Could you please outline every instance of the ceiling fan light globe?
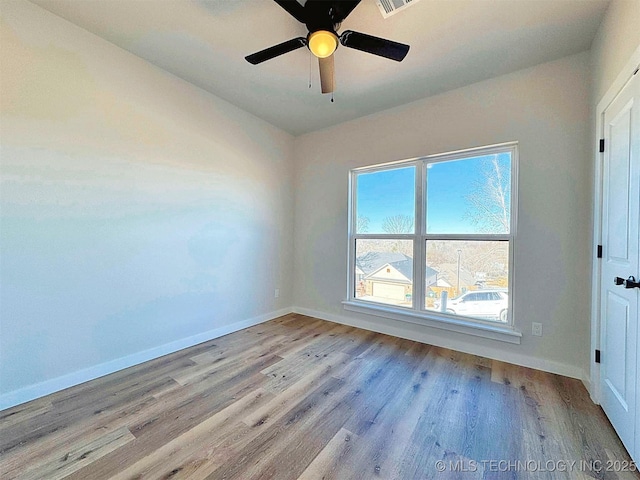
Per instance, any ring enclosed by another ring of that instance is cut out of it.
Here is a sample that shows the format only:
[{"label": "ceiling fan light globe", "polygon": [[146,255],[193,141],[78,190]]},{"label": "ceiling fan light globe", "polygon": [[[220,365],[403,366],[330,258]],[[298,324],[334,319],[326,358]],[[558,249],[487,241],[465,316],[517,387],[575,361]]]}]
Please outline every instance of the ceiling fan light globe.
[{"label": "ceiling fan light globe", "polygon": [[320,30],[310,34],[309,36],[308,43],[310,51],[318,58],[326,58],[333,54],[338,45],[338,38],[334,33],[324,30]]}]

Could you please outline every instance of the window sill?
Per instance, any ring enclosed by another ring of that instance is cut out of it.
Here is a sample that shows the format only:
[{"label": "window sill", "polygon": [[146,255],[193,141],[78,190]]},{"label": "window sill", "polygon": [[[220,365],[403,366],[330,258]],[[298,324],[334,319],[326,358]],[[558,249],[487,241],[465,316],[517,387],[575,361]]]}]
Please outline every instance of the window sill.
[{"label": "window sill", "polygon": [[382,317],[440,329],[460,333],[481,337],[514,344],[520,344],[522,335],[521,333],[509,327],[505,326],[471,322],[463,319],[457,319],[425,313],[419,313],[412,311],[403,311],[395,308],[378,305],[363,304],[362,302],[352,301],[343,301],[343,308],[350,311]]}]

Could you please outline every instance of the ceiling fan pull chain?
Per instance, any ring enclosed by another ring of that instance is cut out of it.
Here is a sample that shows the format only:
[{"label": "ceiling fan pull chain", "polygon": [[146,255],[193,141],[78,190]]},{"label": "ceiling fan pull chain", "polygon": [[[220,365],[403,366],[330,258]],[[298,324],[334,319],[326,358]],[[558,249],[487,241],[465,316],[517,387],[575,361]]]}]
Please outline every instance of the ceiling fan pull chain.
[{"label": "ceiling fan pull chain", "polygon": [[309,54],[309,61],[310,59],[309,66],[309,79],[308,88],[311,89],[312,87],[312,78],[313,60],[314,56],[313,55],[310,51]]},{"label": "ceiling fan pull chain", "polygon": [[334,103],[334,92],[331,92],[331,103]]}]

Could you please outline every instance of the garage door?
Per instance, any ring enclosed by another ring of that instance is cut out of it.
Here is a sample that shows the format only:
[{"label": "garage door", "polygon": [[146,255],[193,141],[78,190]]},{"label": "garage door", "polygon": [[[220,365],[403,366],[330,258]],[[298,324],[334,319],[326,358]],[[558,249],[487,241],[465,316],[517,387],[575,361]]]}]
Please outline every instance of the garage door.
[{"label": "garage door", "polygon": [[382,298],[398,300],[403,301],[405,298],[405,291],[404,286],[391,284],[381,283],[377,282],[373,284],[373,296]]}]

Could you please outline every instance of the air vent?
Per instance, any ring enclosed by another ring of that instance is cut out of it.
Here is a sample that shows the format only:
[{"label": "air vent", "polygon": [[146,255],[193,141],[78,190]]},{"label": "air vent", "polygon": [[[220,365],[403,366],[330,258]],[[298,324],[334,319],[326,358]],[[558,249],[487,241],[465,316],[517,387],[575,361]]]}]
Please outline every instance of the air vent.
[{"label": "air vent", "polygon": [[405,9],[413,4],[417,3],[420,0],[376,0],[377,5],[385,19]]}]

